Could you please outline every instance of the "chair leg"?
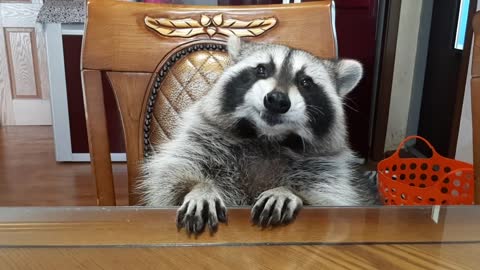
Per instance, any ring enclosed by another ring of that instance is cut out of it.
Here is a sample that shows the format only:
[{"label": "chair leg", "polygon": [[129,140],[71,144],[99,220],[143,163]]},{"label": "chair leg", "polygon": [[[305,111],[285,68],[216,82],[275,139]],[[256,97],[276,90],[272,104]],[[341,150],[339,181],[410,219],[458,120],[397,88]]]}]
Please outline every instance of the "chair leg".
[{"label": "chair leg", "polygon": [[116,205],[112,168],[108,135],[102,83],[101,72],[97,70],[82,70],[82,77],[84,100],[90,153],[92,169],[96,184],[97,194],[97,204],[103,206],[112,206]]}]

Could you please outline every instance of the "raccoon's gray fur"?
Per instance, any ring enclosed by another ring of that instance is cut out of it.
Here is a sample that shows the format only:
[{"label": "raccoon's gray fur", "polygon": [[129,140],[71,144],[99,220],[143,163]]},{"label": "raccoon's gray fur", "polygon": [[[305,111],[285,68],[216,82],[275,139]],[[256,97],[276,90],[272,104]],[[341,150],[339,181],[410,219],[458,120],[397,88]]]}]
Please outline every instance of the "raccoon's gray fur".
[{"label": "raccoon's gray fur", "polygon": [[266,226],[286,223],[292,220],[302,205],[343,206],[370,205],[377,201],[376,183],[361,176],[357,171],[358,159],[350,149],[346,139],[347,134],[342,103],[342,98],[357,85],[362,75],[361,64],[353,60],[328,60],[320,59],[306,52],[280,45],[245,42],[232,36],[228,43],[228,49],[232,62],[208,94],[193,105],[184,113],[182,121],[171,141],[160,146],[157,153],[143,165],[144,178],[139,187],[144,203],[149,206],[180,206],[177,215],[177,226],[185,228],[188,232],[199,233],[207,226],[215,232],[218,222],[225,222],[227,218],[226,206],[252,205],[252,220],[255,224]]}]

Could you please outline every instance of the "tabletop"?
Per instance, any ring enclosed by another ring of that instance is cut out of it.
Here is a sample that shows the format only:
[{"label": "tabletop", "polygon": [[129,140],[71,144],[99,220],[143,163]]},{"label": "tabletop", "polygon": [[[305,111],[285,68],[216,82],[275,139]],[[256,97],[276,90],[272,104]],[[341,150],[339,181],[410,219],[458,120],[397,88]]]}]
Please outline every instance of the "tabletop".
[{"label": "tabletop", "polygon": [[465,207],[433,207],[321,208],[304,208],[293,224],[264,230],[250,224],[249,209],[229,209],[229,224],[220,226],[216,234],[205,233],[197,237],[187,235],[185,231],[178,231],[175,224],[175,210],[137,207],[106,207],[0,208],[0,264],[10,269],[183,269],[195,267],[195,269],[479,269],[480,239],[480,208],[475,206]]}]

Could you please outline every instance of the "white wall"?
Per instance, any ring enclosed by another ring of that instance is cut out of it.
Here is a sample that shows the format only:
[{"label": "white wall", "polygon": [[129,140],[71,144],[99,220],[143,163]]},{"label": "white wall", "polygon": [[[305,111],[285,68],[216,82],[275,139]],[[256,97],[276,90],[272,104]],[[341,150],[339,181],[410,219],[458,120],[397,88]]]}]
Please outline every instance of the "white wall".
[{"label": "white wall", "polygon": [[[459,133],[457,144],[456,157],[457,160],[461,160],[466,162],[473,163],[473,153],[472,144],[473,146],[472,137],[472,129],[471,96],[471,75],[472,53],[470,56],[470,60],[465,88],[464,102],[463,103],[461,118]],[[480,0],[477,4],[477,10],[480,10]]]},{"label": "white wall", "polygon": [[460,125],[459,133],[457,142],[456,159],[459,160],[471,163],[473,163],[472,136],[472,131],[471,98],[471,89],[470,85],[471,77],[471,64],[472,60],[470,56],[470,62],[468,72],[468,76],[466,82],[464,100],[462,108],[461,120]]},{"label": "white wall", "polygon": [[415,66],[417,54],[417,48],[422,10],[422,1],[402,1],[400,13],[395,62],[392,86],[391,98],[387,131],[385,146],[385,151],[396,149],[399,143],[406,137],[407,129],[407,125],[409,114],[414,77]]}]

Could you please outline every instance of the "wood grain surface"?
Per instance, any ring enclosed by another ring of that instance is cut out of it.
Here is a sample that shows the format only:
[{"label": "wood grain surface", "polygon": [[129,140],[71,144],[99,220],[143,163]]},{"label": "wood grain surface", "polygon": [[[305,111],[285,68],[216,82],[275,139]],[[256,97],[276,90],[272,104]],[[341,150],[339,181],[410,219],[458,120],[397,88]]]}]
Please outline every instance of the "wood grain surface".
[{"label": "wood grain surface", "polygon": [[[0,44],[5,45],[0,47],[0,125],[51,125],[50,90],[48,76],[48,65],[46,55],[46,45],[42,25],[36,23],[37,15],[43,4],[43,0],[35,0],[31,1],[4,1],[0,3]],[[37,112],[32,115],[32,111]]]},{"label": "wood grain surface", "polygon": [[2,18],[2,22],[5,27],[34,27],[35,23],[39,10],[43,4],[36,1],[34,1],[38,3],[31,3],[22,2],[24,3],[3,2],[2,7],[0,11]]},{"label": "wood grain surface", "polygon": [[224,19],[232,19],[249,20],[270,17],[274,16],[278,21],[277,25],[264,34],[254,38],[255,41],[274,42],[309,51],[321,57],[334,58],[337,53],[332,24],[331,1],[318,1],[293,5],[220,6],[199,6],[135,3],[107,0],[90,0],[88,4],[88,10],[84,46],[82,68],[117,71],[136,72],[153,72],[160,61],[179,46],[196,41],[226,41],[226,36],[216,35],[211,38],[207,35],[200,35],[188,38],[164,37],[146,27],[144,20],[146,15],[156,18],[181,19],[189,18],[200,19],[202,15],[212,15],[223,14]]},{"label": "wood grain surface", "polygon": [[[0,127],[0,206],[96,206],[96,196],[95,183],[90,163],[64,163],[56,162],[52,126],[10,126],[8,127]],[[127,169],[125,163],[114,163],[113,170],[116,190],[117,205],[128,205],[127,190]]]},{"label": "wood grain surface", "polygon": [[0,265],[12,270],[27,269],[49,270],[78,269],[116,269],[120,270],[143,269],[383,269],[430,269],[434,270],[443,269],[478,269],[478,255],[480,251],[480,244],[426,245],[381,245],[346,245],[324,246],[299,245],[283,246],[227,246],[205,247],[177,247],[157,248],[153,247],[133,248],[18,248],[0,249]]},{"label": "wood grain surface", "polygon": [[171,209],[156,209],[125,207],[29,208],[0,208],[0,265],[6,269],[231,269],[477,269],[478,257],[480,250],[480,207],[442,207],[438,223],[431,219],[431,207],[331,208],[319,208],[303,209],[294,223],[286,226],[270,229],[262,229],[249,225],[249,209],[230,209],[230,223],[226,226],[221,226],[215,235],[206,234],[196,237],[186,235],[184,231],[177,231],[174,222],[175,211]]},{"label": "wood grain surface", "polygon": [[[111,83],[122,117],[122,122],[124,129],[124,137],[126,142],[128,171],[129,205],[136,205],[138,201],[137,195],[134,191],[136,187],[136,181],[138,177],[139,164],[143,158],[143,152],[139,151],[143,149],[143,116],[145,113],[147,99],[145,93],[148,92],[147,86],[151,79],[152,73],[133,73],[111,72],[106,72]],[[108,181],[108,179],[97,178],[97,181]]]},{"label": "wood grain surface", "polygon": [[[15,123],[12,100],[12,95],[10,79],[9,70],[9,66],[7,53],[6,46],[0,46],[0,126],[5,125],[11,125]],[[6,40],[5,37],[5,32],[0,28],[0,44],[5,44]]]},{"label": "wood grain surface", "polygon": [[7,50],[9,58],[10,75],[11,79],[13,96],[15,98],[41,98],[41,91],[38,86],[38,80],[37,80],[39,73],[36,52],[35,28],[5,28],[7,46]]},{"label": "wood grain surface", "polygon": [[98,205],[116,205],[114,186],[109,143],[103,92],[101,76],[101,72],[94,70],[82,70],[82,79],[84,102],[90,153],[92,170],[96,181]]}]

